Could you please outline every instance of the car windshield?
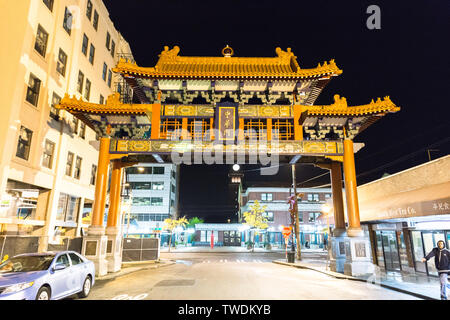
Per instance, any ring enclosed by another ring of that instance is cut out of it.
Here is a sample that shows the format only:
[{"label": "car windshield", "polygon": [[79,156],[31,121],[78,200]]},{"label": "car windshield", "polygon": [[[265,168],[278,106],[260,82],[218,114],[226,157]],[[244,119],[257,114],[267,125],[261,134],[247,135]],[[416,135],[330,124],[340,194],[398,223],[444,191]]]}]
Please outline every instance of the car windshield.
[{"label": "car windshield", "polygon": [[51,263],[55,256],[53,255],[46,255],[44,256],[18,256],[7,260],[0,265],[0,273],[17,272],[23,272],[38,271],[47,270],[50,266]]}]

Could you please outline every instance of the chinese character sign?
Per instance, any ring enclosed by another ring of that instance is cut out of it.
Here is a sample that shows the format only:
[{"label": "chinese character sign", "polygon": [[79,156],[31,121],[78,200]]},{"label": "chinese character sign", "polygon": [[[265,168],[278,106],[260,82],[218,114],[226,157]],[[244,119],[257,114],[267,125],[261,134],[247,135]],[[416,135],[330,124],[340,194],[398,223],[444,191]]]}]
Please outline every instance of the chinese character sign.
[{"label": "chinese character sign", "polygon": [[219,140],[230,141],[234,141],[236,132],[236,107],[231,107],[219,106],[218,109],[218,123],[217,121],[219,136]]}]

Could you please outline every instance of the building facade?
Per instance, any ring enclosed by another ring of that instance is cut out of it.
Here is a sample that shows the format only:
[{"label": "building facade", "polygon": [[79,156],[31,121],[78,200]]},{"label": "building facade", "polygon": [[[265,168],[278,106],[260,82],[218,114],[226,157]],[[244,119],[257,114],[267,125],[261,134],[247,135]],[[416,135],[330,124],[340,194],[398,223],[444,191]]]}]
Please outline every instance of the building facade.
[{"label": "building facade", "polygon": [[54,108],[65,94],[73,95],[78,99],[104,104],[116,85],[112,70],[121,55],[131,56],[131,48],[111,22],[107,9],[101,0],[31,0],[25,1],[1,1],[4,14],[0,22],[1,37],[6,45],[0,49],[0,63],[6,79],[0,89],[2,116],[0,120],[0,149],[4,151],[0,157],[0,231],[4,234],[25,234],[41,236],[49,241],[56,235],[79,236],[84,228],[89,226],[88,218],[94,199],[94,187],[98,159],[99,137],[90,127],[66,111]]},{"label": "building facade", "polygon": [[[284,240],[281,231],[283,226],[289,226],[291,222],[290,217],[288,199],[292,194],[292,189],[288,188],[264,187],[248,187],[242,195],[242,200],[241,213],[250,210],[250,206],[257,201],[262,205],[267,206],[265,215],[268,221],[269,228],[262,238],[266,237],[264,241],[259,238],[260,242],[269,242],[273,245],[283,246]],[[320,222],[318,218],[322,212],[322,208],[325,203],[331,203],[331,189],[327,188],[298,188],[296,192],[304,194],[298,203],[300,232],[300,237],[302,246],[313,248],[323,247],[324,237],[327,226]]]},{"label": "building facade", "polygon": [[170,218],[176,218],[178,209],[178,196],[179,166],[172,164],[155,164],[146,163],[130,167],[125,169],[130,192],[130,204],[129,215],[127,211],[122,220],[124,235],[140,235],[161,234],[165,219]]},{"label": "building facade", "polygon": [[392,175],[387,176],[358,187],[361,223],[370,235],[372,250],[373,262],[381,268],[392,271],[398,271],[415,272],[432,276],[437,276],[433,258],[425,264],[420,260],[436,246],[438,240],[445,240],[448,249],[450,245],[450,155],[443,157]]}]

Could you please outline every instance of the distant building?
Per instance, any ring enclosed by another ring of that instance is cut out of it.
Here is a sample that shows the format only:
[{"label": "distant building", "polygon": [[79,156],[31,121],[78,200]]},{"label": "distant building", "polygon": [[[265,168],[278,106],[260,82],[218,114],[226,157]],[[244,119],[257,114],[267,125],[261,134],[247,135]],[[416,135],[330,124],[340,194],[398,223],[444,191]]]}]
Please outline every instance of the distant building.
[{"label": "distant building", "polygon": [[[292,189],[288,188],[270,187],[248,187],[242,195],[241,216],[244,211],[250,211],[250,206],[257,200],[262,205],[268,206],[265,213],[269,227],[265,235],[270,243],[282,245],[284,241],[281,232],[282,226],[290,226],[290,217],[288,199],[292,194]],[[303,193],[304,195],[298,205],[301,243],[303,246],[307,245],[312,248],[323,247],[324,232],[326,232],[327,226],[316,220],[321,213],[323,205],[332,200],[331,189],[327,188],[297,188],[297,193]]]},{"label": "distant building", "polygon": [[117,86],[112,70],[122,55],[132,56],[129,45],[115,27],[102,0],[41,0],[37,1],[2,1],[3,16],[0,22],[3,45],[0,58],[0,65],[3,75],[0,96],[2,115],[0,119],[0,204],[0,234],[22,234],[40,236],[49,241],[56,235],[79,236],[84,228],[90,226],[89,215],[94,198],[94,187],[98,157],[98,135],[90,128],[66,111],[59,111],[54,107],[66,93],[90,102],[103,104]]},{"label": "distant building", "polygon": [[[144,163],[126,169],[127,180],[130,190],[130,207],[129,216],[126,212],[123,218],[123,226],[124,234],[133,234],[146,235],[163,233],[162,227],[166,218],[177,218],[178,204],[178,196],[179,166],[171,164]],[[127,222],[130,217],[130,223]]]}]

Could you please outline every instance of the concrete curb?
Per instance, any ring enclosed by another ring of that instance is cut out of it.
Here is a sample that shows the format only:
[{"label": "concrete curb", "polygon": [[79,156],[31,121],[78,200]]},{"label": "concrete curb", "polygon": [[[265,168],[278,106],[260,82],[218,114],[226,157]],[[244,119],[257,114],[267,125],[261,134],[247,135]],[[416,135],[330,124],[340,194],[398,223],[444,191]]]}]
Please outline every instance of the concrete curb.
[{"label": "concrete curb", "polygon": [[[360,278],[349,276],[334,272],[330,271],[325,271],[303,264],[299,264],[289,263],[282,261],[272,260],[273,263],[297,268],[306,269],[312,270],[339,279],[349,280],[363,282],[368,282],[367,279]],[[375,283],[375,281],[370,281],[373,284],[377,284],[385,288],[395,291],[413,296],[421,299],[428,300],[437,300],[435,298],[417,293],[386,284],[382,283]]]},{"label": "concrete curb", "polygon": [[[131,273],[143,270],[154,269],[161,268],[159,267],[164,267],[175,264],[175,262],[170,260],[166,260],[168,261],[163,263],[159,262],[152,262],[140,263],[140,265],[144,264],[149,265],[147,264],[151,264],[151,266],[133,267],[129,267],[129,270],[123,270],[116,273],[111,274],[100,277],[96,277],[95,281],[104,282],[114,280],[117,278],[127,275]],[[130,265],[134,264],[138,264],[137,262],[133,263],[125,263]]]}]

